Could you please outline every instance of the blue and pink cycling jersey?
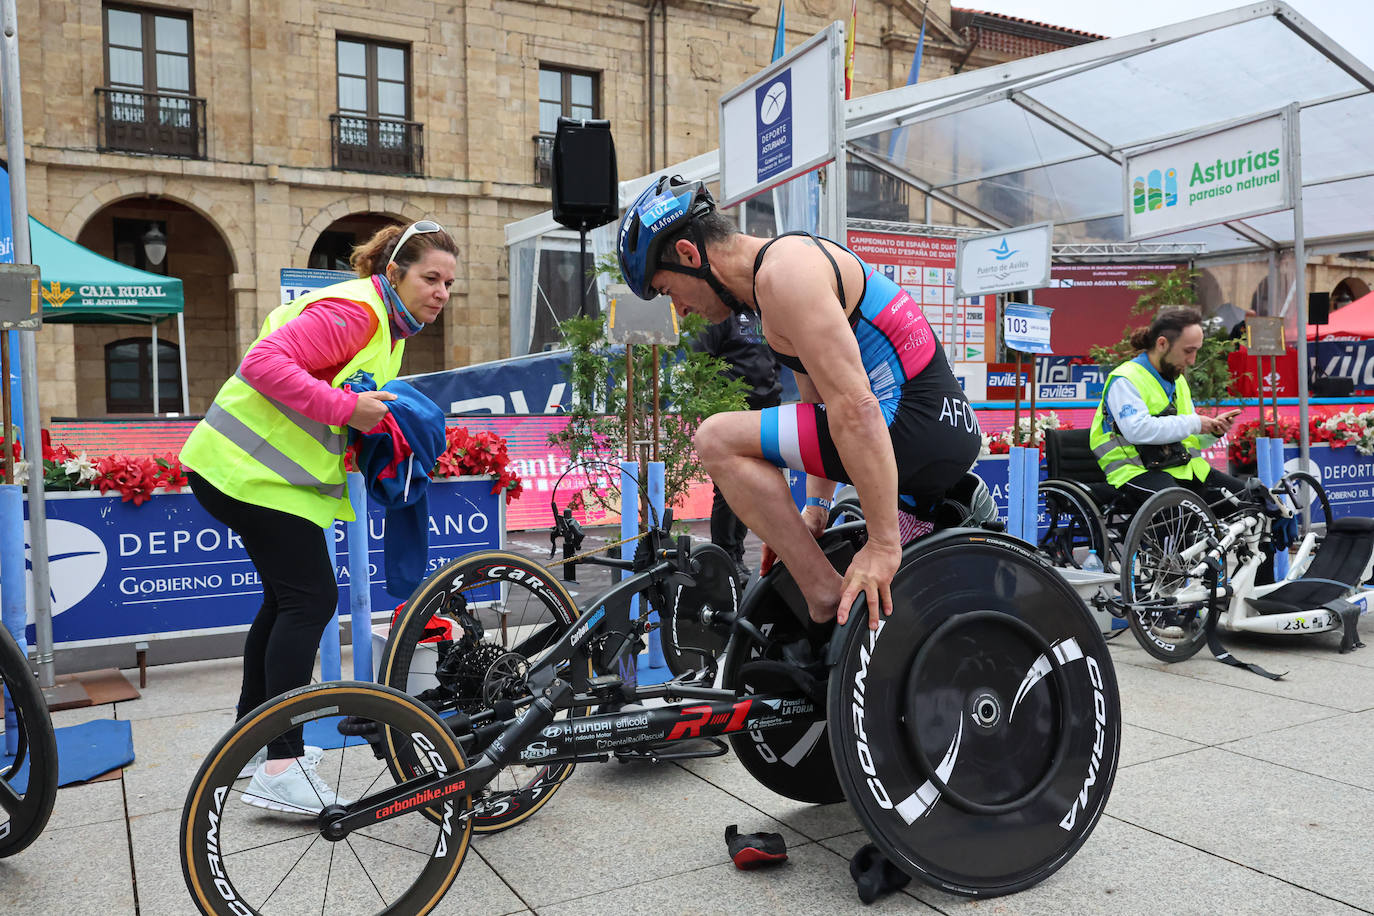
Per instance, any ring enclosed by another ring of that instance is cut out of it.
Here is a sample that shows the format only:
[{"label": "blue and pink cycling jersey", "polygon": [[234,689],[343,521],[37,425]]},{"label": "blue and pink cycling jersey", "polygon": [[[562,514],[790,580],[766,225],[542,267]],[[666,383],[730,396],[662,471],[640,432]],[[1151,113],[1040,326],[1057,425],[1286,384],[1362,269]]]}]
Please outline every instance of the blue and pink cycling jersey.
[{"label": "blue and pink cycling jersey", "polygon": [[[827,244],[855,258],[863,270],[864,284],[859,303],[849,316],[873,394],[877,397],[891,436],[898,467],[900,493],[911,496],[939,496],[955,485],[974,463],[982,446],[977,421],[948,365],[935,334],[920,307],[902,287],[837,243],[812,237],[835,271],[837,295],[844,299],[842,274]],[[835,481],[849,482],[829,431],[825,405],[801,403],[761,411],[761,453],[771,463]],[[806,372],[798,357],[773,351],[779,362],[795,371]],[[756,274],[773,239],[760,250],[754,264]]]}]

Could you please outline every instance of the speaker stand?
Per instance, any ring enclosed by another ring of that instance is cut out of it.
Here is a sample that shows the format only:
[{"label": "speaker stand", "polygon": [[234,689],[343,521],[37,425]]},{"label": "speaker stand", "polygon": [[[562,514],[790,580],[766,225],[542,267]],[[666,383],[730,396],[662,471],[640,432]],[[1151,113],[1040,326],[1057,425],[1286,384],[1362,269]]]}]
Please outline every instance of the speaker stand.
[{"label": "speaker stand", "polygon": [[579,267],[581,275],[579,285],[580,293],[579,316],[586,317],[587,292],[588,280],[585,271],[585,267],[587,252],[587,246],[588,230],[585,224],[581,224],[579,228],[580,236],[580,250]]}]

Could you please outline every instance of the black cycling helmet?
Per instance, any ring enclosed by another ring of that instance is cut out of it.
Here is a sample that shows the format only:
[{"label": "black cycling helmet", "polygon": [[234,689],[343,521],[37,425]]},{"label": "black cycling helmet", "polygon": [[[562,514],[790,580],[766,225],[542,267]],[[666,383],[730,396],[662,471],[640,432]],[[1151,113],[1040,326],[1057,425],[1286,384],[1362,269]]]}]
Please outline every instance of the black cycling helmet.
[{"label": "black cycling helmet", "polygon": [[[721,284],[710,269],[703,234],[696,220],[716,210],[716,203],[703,182],[685,180],[679,176],[663,175],[647,188],[627,210],[621,224],[617,249],[621,271],[632,293],[647,300],[658,294],[648,283],[656,271],[663,269],[694,276],[706,281],[728,307],[743,312],[744,305]],[[684,227],[699,251],[702,263],[697,269],[670,262],[661,262],[661,256],[668,239],[677,235]]]}]

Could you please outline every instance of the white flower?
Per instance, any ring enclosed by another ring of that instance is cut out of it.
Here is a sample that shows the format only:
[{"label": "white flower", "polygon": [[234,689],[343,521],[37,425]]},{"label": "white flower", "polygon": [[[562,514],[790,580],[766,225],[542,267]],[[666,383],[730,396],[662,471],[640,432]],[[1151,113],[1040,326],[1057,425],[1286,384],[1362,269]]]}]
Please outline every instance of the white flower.
[{"label": "white flower", "polygon": [[97,477],[97,471],[93,462],[88,459],[87,453],[83,451],[79,455],[64,462],[62,468],[67,475],[77,476],[77,483],[85,483]]},{"label": "white flower", "polygon": [[25,460],[19,460],[13,464],[14,483],[20,485],[24,485],[28,483],[30,463]]}]

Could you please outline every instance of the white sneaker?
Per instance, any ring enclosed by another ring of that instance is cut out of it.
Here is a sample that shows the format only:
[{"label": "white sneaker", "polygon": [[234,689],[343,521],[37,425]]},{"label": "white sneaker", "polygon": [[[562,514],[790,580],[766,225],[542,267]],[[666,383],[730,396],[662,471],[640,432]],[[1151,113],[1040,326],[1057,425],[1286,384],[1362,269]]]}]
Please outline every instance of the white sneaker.
[{"label": "white sneaker", "polygon": [[264,767],[259,767],[241,798],[244,803],[273,810],[309,815],[318,814],[324,806],[332,804],[349,805],[353,801],[338,795],[318,774],[315,763],[297,757],[286,770],[275,776],[267,775]]},{"label": "white sneaker", "polygon": [[[256,772],[257,768],[267,760],[267,750],[264,746],[248,761],[238,774],[238,779],[250,778]],[[315,765],[322,758],[324,750],[318,746],[304,745],[304,756],[309,763]]]},{"label": "white sneaker", "polygon": [[1174,625],[1163,626],[1155,624],[1152,628],[1152,633],[1162,639],[1173,640],[1183,639],[1185,635],[1184,631],[1181,627]]}]

